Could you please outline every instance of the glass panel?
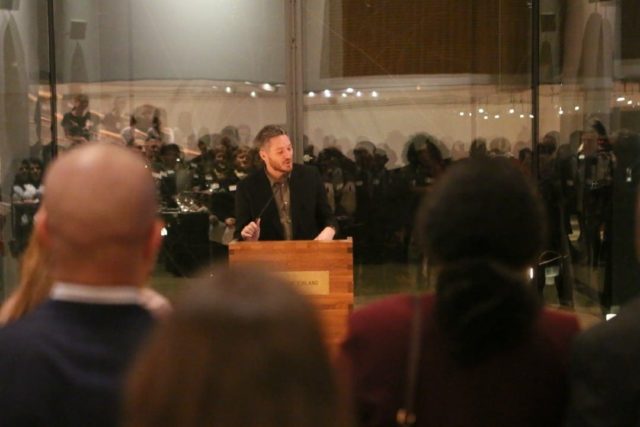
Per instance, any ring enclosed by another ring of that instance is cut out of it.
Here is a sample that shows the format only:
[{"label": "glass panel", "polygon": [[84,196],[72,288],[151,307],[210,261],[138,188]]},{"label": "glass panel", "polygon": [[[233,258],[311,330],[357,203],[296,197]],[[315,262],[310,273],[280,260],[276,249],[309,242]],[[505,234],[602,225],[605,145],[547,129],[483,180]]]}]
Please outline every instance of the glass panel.
[{"label": "glass panel", "polygon": [[282,0],[254,1],[193,0],[179,4],[168,0],[119,0],[109,1],[67,0],[56,3],[58,79],[59,143],[61,152],[89,140],[118,143],[143,152],[157,181],[162,204],[161,214],[166,222],[164,245],[153,281],[168,293],[173,289],[174,277],[188,275],[213,259],[224,259],[233,230],[235,185],[254,163],[253,136],[264,124],[286,122],[284,77],[285,73],[284,8]]},{"label": "glass panel", "polygon": [[549,300],[558,300],[562,304],[574,304],[577,310],[590,312],[599,315],[617,311],[618,307],[636,294],[640,271],[636,262],[633,231],[635,198],[638,176],[640,97],[640,57],[637,25],[640,9],[638,0],[623,0],[616,2],[604,1],[578,2],[542,2],[541,39],[541,101],[540,146],[541,182],[556,182],[559,191],[548,196],[555,233],[551,249],[563,258],[558,270],[548,272],[544,292]]},{"label": "glass panel", "polygon": [[40,182],[44,165],[43,145],[50,141],[49,125],[51,121],[49,104],[50,94],[48,87],[48,31],[46,2],[23,2],[15,0],[0,2],[0,41],[2,48],[0,59],[0,118],[0,169],[2,173],[2,183],[0,209],[0,226],[3,234],[0,246],[2,259],[0,274],[0,302],[6,297],[18,283],[18,261],[27,244],[31,232],[34,214],[38,206],[41,193]]},{"label": "glass panel", "polygon": [[413,219],[420,198],[448,165],[473,153],[510,157],[529,174],[531,170],[530,10],[526,2],[484,1],[405,1],[400,9],[394,2],[350,2],[334,0],[304,2],[305,54],[305,104],[306,160],[320,167],[333,208],[340,219],[342,235],[354,237],[356,300],[358,304],[385,294],[432,286],[428,266],[417,247],[413,229]]}]

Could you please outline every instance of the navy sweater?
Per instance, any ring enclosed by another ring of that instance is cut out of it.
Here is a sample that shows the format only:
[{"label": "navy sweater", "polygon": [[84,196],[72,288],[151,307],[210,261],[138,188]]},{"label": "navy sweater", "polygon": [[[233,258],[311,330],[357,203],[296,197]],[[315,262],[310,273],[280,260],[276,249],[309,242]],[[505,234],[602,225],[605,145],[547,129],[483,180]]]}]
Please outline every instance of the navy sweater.
[{"label": "navy sweater", "polygon": [[116,305],[88,304],[48,300],[25,318],[0,329],[0,426],[63,426],[67,427],[80,426],[110,427],[118,425],[123,383],[128,366],[138,347],[151,328],[153,319],[145,309],[137,305]]}]

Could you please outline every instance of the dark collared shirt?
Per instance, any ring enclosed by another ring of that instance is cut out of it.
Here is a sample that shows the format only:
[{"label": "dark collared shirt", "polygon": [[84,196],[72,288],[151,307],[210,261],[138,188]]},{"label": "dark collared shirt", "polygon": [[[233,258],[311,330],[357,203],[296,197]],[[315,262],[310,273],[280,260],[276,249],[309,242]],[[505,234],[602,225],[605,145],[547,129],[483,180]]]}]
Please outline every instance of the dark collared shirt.
[{"label": "dark collared shirt", "polygon": [[265,171],[273,192],[274,198],[278,211],[281,223],[283,227],[284,235],[284,240],[292,240],[293,237],[291,216],[290,197],[289,174],[285,175],[282,179],[276,181]]}]

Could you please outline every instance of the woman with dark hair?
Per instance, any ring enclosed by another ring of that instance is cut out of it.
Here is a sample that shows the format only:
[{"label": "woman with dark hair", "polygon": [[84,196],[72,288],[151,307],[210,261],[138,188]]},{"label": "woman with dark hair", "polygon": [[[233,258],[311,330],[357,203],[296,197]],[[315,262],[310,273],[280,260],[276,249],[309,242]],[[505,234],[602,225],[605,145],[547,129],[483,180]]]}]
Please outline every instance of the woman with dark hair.
[{"label": "woman with dark hair", "polygon": [[[579,328],[575,316],[543,309],[528,278],[529,268],[534,265],[543,243],[543,209],[528,180],[507,158],[468,159],[454,164],[441,178],[420,208],[417,225],[423,251],[437,274],[436,295],[390,297],[354,313],[350,323],[350,332],[342,347],[342,356],[351,368],[354,403],[361,426],[394,426],[398,409],[408,409],[417,426],[445,427],[450,426],[561,426],[566,397],[566,373],[569,345]],[[415,364],[408,363],[410,354]]]},{"label": "woman with dark hair", "polygon": [[173,316],[161,325],[135,364],[129,383],[125,427],[189,427],[193,426],[256,427],[315,427],[342,426],[337,394],[327,353],[322,341],[319,325],[310,303],[282,280],[253,269],[233,270],[220,269],[199,279],[177,306]]}]

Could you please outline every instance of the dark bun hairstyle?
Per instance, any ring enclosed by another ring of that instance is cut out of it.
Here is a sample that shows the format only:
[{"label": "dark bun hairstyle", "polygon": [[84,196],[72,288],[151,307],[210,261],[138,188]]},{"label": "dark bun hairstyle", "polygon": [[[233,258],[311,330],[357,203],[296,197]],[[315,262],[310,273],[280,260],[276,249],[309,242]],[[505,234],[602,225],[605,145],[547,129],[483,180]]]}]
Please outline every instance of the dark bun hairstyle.
[{"label": "dark bun hairstyle", "polygon": [[422,246],[431,265],[439,268],[437,287],[436,318],[438,325],[447,336],[451,354],[457,362],[468,365],[481,362],[496,353],[515,346],[527,336],[540,308],[539,300],[532,287],[527,285],[526,267],[533,266],[543,246],[544,226],[544,211],[531,183],[508,158],[475,158],[461,161],[453,165],[424,199],[417,219]]}]

